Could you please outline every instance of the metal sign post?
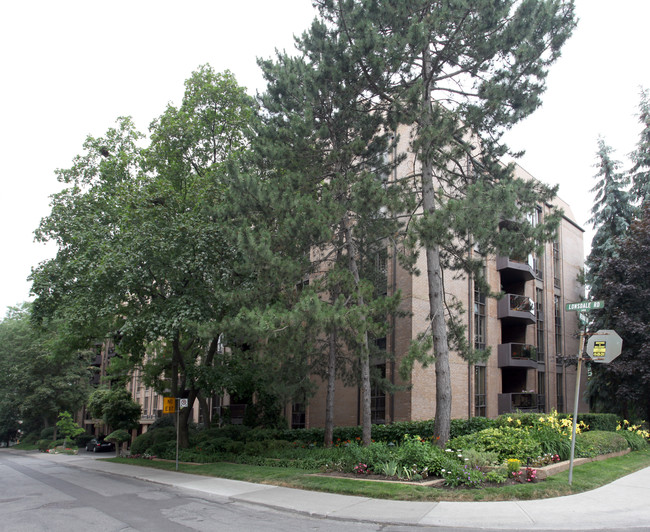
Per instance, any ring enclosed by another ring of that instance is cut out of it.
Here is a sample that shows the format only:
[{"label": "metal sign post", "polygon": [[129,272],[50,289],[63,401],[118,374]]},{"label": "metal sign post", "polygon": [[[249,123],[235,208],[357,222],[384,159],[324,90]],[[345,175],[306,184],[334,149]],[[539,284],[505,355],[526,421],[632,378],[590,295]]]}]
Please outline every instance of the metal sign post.
[{"label": "metal sign post", "polygon": [[580,333],[580,340],[576,376],[573,419],[572,428],[572,433],[570,457],[570,462],[568,484],[572,485],[573,469],[575,450],[575,446],[577,427],[578,408],[580,387],[581,370],[587,324],[585,320],[584,330]]},{"label": "metal sign post", "polygon": [[[175,470],[178,471],[179,457],[179,440],[180,428],[179,413],[180,407],[179,409],[177,404],[176,413],[176,453],[175,466]],[[178,398],[176,398],[176,402],[178,402]]]},{"label": "metal sign post", "polygon": [[[594,362],[605,363],[609,363],[621,353],[622,347],[622,341],[618,334],[612,330],[600,330],[591,336],[587,344],[585,346],[585,339],[587,335],[587,321],[585,320],[584,330],[580,333],[580,343],[577,366],[572,431],[570,462],[568,484],[572,484],[577,426],[578,407],[580,388],[580,382],[582,361],[585,353],[589,355]],[[577,303],[570,303],[566,304],[566,311],[577,311],[581,312],[604,308],[604,301],[585,301]]]}]

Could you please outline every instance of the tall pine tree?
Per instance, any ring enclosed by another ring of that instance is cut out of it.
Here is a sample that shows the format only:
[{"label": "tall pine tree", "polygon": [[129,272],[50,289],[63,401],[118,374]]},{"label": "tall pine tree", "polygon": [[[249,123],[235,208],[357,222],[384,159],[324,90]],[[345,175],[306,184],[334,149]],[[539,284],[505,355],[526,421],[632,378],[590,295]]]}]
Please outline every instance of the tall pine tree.
[{"label": "tall pine tree", "polygon": [[449,439],[451,408],[451,381],[443,270],[447,268],[477,271],[480,266],[467,258],[468,240],[475,242],[483,252],[528,253],[539,243],[549,239],[558,221],[556,215],[535,228],[525,223],[519,224],[518,235],[498,230],[501,217],[522,219],[534,210],[536,202],[549,200],[554,192],[537,183],[517,181],[497,160],[508,150],[500,143],[503,131],[532,112],[539,104],[548,67],[555,61],[574,26],[573,3],[553,0],[410,1],[388,0],[320,0],[316,2],[324,19],[341,32],[348,56],[356,63],[369,98],[389,124],[402,123],[412,128],[410,147],[419,164],[413,176],[419,183],[414,192],[421,207],[418,222],[412,225],[415,237],[426,253],[430,323],[436,373],[436,400],[435,433],[441,446]]}]

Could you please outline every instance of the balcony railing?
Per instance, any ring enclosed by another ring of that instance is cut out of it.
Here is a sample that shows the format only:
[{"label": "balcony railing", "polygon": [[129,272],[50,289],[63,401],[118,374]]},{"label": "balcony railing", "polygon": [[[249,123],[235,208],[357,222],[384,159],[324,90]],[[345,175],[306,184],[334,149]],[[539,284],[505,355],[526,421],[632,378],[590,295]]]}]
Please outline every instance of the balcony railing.
[{"label": "balcony railing", "polygon": [[538,365],[538,352],[536,346],[528,344],[516,343],[498,344],[498,367],[527,367],[536,368]]},{"label": "balcony railing", "polygon": [[535,272],[532,254],[525,258],[511,257],[497,256],[496,263],[497,271],[501,271],[502,275],[507,275],[514,280],[519,280],[524,282],[529,281],[535,278]]},{"label": "balcony railing", "polygon": [[536,393],[532,392],[522,392],[520,393],[507,393],[498,395],[498,414],[514,413],[519,411],[524,412],[536,412],[540,411],[538,403],[538,397]]},{"label": "balcony railing", "polygon": [[523,320],[532,323],[536,322],[534,301],[530,298],[522,295],[514,294],[507,294],[497,302],[497,315],[499,319]]}]

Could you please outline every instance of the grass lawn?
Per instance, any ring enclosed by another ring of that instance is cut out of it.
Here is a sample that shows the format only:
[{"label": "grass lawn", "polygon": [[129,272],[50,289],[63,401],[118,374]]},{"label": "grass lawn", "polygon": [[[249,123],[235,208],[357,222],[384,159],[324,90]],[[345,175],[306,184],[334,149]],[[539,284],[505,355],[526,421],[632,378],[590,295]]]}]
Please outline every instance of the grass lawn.
[{"label": "grass lawn", "polygon": [[[650,449],[600,461],[587,463],[574,467],[572,487],[568,485],[568,470],[540,482],[473,489],[450,489],[409,484],[378,482],[318,475],[304,469],[255,466],[220,462],[211,464],[179,464],[179,471],[187,473],[318,491],[387,499],[418,501],[483,501],[540,499],[568,495],[587,491],[609,483],[630,473],[650,466]],[[108,461],[175,471],[175,462],[155,461],[144,459],[112,458]]]}]

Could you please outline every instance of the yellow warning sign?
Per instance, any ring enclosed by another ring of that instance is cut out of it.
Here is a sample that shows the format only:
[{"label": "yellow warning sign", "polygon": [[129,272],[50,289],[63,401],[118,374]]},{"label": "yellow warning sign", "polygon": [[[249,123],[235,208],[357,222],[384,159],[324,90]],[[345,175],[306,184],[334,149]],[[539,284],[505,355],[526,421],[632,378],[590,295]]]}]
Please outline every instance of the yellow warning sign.
[{"label": "yellow warning sign", "polygon": [[176,402],[174,397],[164,397],[163,400],[163,414],[170,414],[175,413],[175,404]]},{"label": "yellow warning sign", "polygon": [[606,341],[596,341],[594,342],[593,353],[593,358],[594,360],[601,359],[605,358],[606,352]]}]

